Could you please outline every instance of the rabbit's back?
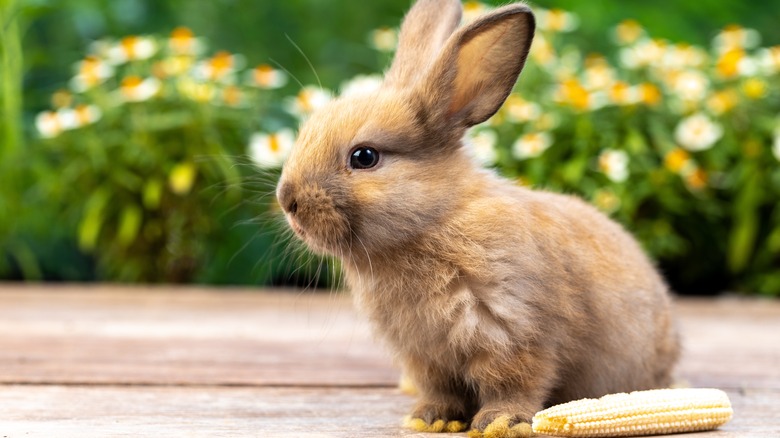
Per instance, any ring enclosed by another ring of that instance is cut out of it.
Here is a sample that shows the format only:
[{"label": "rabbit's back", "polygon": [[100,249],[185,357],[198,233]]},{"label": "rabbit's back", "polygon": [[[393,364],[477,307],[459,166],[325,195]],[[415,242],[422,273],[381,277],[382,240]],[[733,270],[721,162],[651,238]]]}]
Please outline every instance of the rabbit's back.
[{"label": "rabbit's back", "polygon": [[[517,339],[544,340],[555,346],[555,355],[561,371],[552,399],[556,402],[623,391],[667,386],[670,382],[670,372],[680,350],[671,314],[668,288],[637,242],[618,224],[577,197],[515,187],[500,179],[496,185],[488,184],[472,206],[464,210],[462,226],[474,233],[474,239],[482,242],[486,264],[481,268],[490,271],[485,290],[502,291],[503,297],[484,297],[484,301],[492,304],[494,314],[505,314],[522,307],[516,314],[532,321],[513,334]],[[471,287],[479,300],[480,285]]]}]

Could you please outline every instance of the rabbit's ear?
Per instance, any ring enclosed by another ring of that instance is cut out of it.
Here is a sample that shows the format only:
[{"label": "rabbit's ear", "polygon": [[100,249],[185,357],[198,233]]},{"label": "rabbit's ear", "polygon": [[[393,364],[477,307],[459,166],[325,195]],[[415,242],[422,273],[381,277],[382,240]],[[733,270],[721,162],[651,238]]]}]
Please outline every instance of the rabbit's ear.
[{"label": "rabbit's ear", "polygon": [[408,12],[403,21],[400,32],[398,48],[392,64],[385,76],[385,86],[400,87],[411,86],[419,79],[438,56],[442,48],[460,23],[462,11],[460,0],[418,0]]},{"label": "rabbit's ear", "polygon": [[469,127],[487,120],[499,109],[511,91],[525,63],[531,44],[535,28],[534,16],[525,4],[512,4],[493,11],[460,30],[451,37],[441,54],[417,88],[418,96],[427,108],[430,116],[434,115],[447,126]]}]

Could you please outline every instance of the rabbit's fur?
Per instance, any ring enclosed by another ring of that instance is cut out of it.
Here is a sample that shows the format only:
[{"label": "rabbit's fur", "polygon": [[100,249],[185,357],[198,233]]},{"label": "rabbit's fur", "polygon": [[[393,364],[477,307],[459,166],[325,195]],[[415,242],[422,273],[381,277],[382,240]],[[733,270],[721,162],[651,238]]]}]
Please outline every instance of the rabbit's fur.
[{"label": "rabbit's fur", "polygon": [[[477,166],[461,142],[466,129],[491,117],[505,100],[523,66],[533,37],[534,17],[525,4],[506,5],[459,29],[461,6],[458,0],[418,0],[403,22],[398,52],[381,89],[369,94],[334,100],[304,123],[278,186],[277,196],[294,231],[315,251],[339,257],[355,298],[419,388],[420,399],[411,415],[430,425],[437,420],[464,420],[480,431],[500,416],[509,416],[512,424],[529,421],[535,412],[549,404],[610,393],[667,386],[679,349],[666,285],[634,239],[616,223],[577,198],[519,187]],[[370,145],[381,153],[378,166],[361,170],[350,168],[350,156],[356,145]]]}]

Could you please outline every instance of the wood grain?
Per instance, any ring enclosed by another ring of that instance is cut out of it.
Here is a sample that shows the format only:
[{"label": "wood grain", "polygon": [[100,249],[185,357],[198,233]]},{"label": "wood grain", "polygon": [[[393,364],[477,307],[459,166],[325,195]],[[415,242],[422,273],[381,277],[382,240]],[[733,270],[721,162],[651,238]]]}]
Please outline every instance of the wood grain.
[{"label": "wood grain", "polygon": [[[357,437],[434,436],[403,430],[397,425],[414,400],[395,390],[398,374],[383,347],[370,336],[368,324],[353,312],[349,297],[341,294],[306,294],[296,291],[261,291],[189,288],[147,288],[108,286],[4,285],[0,285],[0,437],[153,437],[168,436]],[[780,302],[729,297],[718,299],[681,299],[676,303],[685,349],[677,374],[693,386],[712,386],[727,389],[735,408],[735,419],[720,431],[691,435],[700,438],[780,436]]]},{"label": "wood grain", "polygon": [[[443,438],[438,434],[419,434],[399,427],[400,420],[412,404],[412,399],[388,388],[298,388],[153,387],[13,386],[0,387],[0,406],[4,407],[0,419],[0,437],[76,438],[91,437],[239,437],[246,436],[269,437],[371,437],[378,438],[404,436]],[[780,392],[766,390],[743,392],[728,391],[735,410],[735,418],[720,430],[689,435],[698,438],[777,437],[780,425],[777,409],[780,404]]]}]

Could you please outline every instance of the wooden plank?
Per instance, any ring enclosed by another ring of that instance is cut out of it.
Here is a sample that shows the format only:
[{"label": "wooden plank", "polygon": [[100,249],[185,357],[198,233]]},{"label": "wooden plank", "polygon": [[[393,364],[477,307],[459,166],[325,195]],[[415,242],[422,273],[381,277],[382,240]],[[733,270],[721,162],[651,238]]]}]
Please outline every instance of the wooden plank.
[{"label": "wooden plank", "polygon": [[[366,323],[353,311],[348,296],[230,290],[79,286],[68,287],[0,285],[0,437],[175,436],[353,437],[428,436],[399,429],[398,423],[413,401],[394,390],[397,374],[386,352],[373,340]],[[736,410],[735,420],[723,430],[693,437],[780,436],[780,347],[775,338],[780,329],[780,302],[762,300],[726,298],[714,300],[681,299],[676,306],[686,348],[677,373],[694,386],[714,386],[728,389]]]},{"label": "wooden plank", "polygon": [[[412,399],[388,388],[256,388],[182,387],[93,387],[31,386],[0,386],[0,405],[4,408],[0,416],[0,437],[48,438],[185,436],[190,437],[246,437],[250,436],[315,438],[332,437],[369,437],[378,438],[406,436],[441,438],[441,434],[418,434],[399,427],[400,420],[412,404]],[[729,391],[735,410],[735,418],[720,430],[706,433],[675,435],[701,438],[762,437],[778,436],[780,421],[777,408],[780,404],[780,391],[756,390],[745,393]]]},{"label": "wooden plank", "polygon": [[780,342],[777,337],[780,332],[780,301],[754,298],[727,297],[718,299],[679,299],[676,307],[683,341],[683,354],[676,373],[693,386],[711,386],[725,388],[747,388],[780,389]]},{"label": "wooden plank", "polygon": [[69,286],[61,288],[12,286],[5,285],[0,292],[0,383],[173,384],[245,385],[394,386],[399,377],[389,358],[370,334],[366,323],[354,314],[348,296],[292,293],[288,291],[265,293],[230,290],[162,289]]},{"label": "wooden plank", "polygon": [[[0,287],[0,383],[43,383],[224,385],[395,386],[398,374],[385,351],[373,339],[367,325],[353,310],[348,296],[341,294],[312,294],[227,290],[84,286],[65,287],[4,285]],[[780,388],[780,348],[775,335],[780,332],[780,304],[776,301],[728,298],[716,300],[681,299],[677,306],[685,349],[677,374],[692,385],[731,388]]]}]

